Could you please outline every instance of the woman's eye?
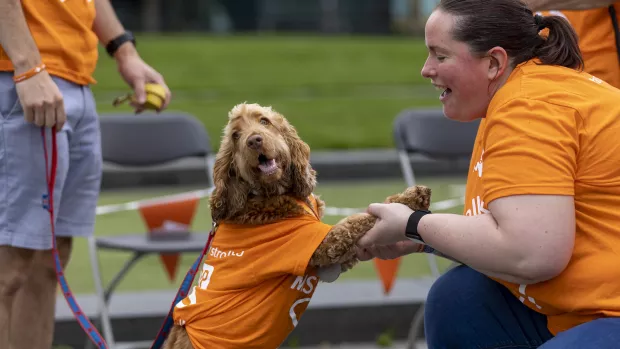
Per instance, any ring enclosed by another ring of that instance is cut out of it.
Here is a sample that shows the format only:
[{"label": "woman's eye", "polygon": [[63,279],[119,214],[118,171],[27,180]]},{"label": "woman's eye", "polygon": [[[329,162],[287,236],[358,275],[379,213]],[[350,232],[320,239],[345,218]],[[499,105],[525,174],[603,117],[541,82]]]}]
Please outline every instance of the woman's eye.
[{"label": "woman's eye", "polygon": [[261,118],[259,122],[263,125],[269,125],[269,121],[265,118]]},{"label": "woman's eye", "polygon": [[441,56],[439,56],[438,55],[437,60],[441,62],[445,60],[445,57]]}]

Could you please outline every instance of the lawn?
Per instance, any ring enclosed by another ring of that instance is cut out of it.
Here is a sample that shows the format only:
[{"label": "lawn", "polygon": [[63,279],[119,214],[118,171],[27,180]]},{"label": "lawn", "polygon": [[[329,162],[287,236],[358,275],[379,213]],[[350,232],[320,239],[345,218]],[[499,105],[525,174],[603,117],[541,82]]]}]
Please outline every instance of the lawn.
[{"label": "lawn", "polygon": [[[403,181],[375,181],[347,183],[330,182],[319,185],[316,191],[330,207],[342,207],[363,208],[372,202],[381,202],[388,195],[401,191],[406,187]],[[187,254],[182,257],[176,280],[170,282],[157,256],[148,257],[142,260],[119,286],[120,291],[133,291],[163,289],[176,289],[185,273],[195,258],[196,254]],[[75,246],[73,259],[66,271],[68,281],[75,293],[94,293],[91,270],[85,239],[77,239]],[[144,225],[139,214],[135,210],[98,216],[95,232],[98,236],[105,236],[144,231]],[[102,192],[100,205],[124,202],[195,189],[197,188],[172,188],[165,190],[144,190],[109,192]],[[454,198],[460,195],[454,186],[464,184],[463,178],[420,178],[419,183],[430,186],[433,191],[433,202]],[[102,251],[99,256],[105,283],[109,282],[115,272],[120,269],[127,257],[127,253]],[[415,277],[430,273],[425,256],[408,256],[402,261],[399,277]],[[377,279],[373,263],[367,262],[358,265],[354,270],[342,275],[341,279]],[[192,228],[197,231],[206,231],[210,226],[210,221],[206,198],[200,204]],[[328,223],[336,223],[341,217],[331,216],[323,220]],[[462,206],[453,208],[450,212],[462,213]],[[442,259],[440,266],[448,266],[448,262]]]},{"label": "lawn", "polygon": [[[173,93],[170,109],[191,113],[202,121],[213,138],[213,146],[217,149],[221,132],[231,106],[244,101],[270,105],[285,115],[314,150],[345,148],[392,148],[391,123],[395,116],[405,108],[428,106],[440,106],[438,95],[429,82],[421,77],[420,72],[427,55],[423,40],[411,38],[398,38],[283,36],[242,36],[222,37],[177,35],[173,36],[140,36],[138,47],[143,58],[163,74]],[[113,61],[102,52],[95,76],[99,83],[93,87],[100,112],[129,111],[127,107],[114,108],[111,104],[113,98],[126,92],[128,88],[117,73]]]}]

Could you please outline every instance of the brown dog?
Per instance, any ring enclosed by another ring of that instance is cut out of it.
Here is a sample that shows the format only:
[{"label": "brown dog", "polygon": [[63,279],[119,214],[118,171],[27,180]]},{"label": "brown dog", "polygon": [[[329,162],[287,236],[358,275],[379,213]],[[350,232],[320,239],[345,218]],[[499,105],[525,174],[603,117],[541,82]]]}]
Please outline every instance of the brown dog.
[{"label": "brown dog", "polygon": [[[312,193],[316,185],[316,175],[309,162],[310,149],[284,117],[270,108],[254,104],[240,104],[231,109],[214,168],[215,189],[210,199],[211,215],[219,225],[214,241],[197,284],[190,295],[176,306],[174,314],[175,324],[164,346],[165,349],[266,348],[277,348],[294,328],[305,310],[320,279],[319,268],[334,266],[344,272],[356,264],[355,244],[359,238],[374,225],[376,218],[366,213],[352,215],[331,226],[320,222],[325,203]],[[420,185],[390,197],[385,201],[402,203],[415,210],[429,209],[431,190]]]}]

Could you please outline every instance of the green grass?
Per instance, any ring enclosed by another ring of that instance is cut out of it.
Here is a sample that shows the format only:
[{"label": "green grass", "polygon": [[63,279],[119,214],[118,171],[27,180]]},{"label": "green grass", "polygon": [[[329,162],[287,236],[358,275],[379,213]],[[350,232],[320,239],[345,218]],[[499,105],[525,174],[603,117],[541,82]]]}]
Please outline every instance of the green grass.
[{"label": "green grass", "polygon": [[[406,186],[402,181],[385,181],[383,182],[328,183],[319,185],[316,191],[326,202],[327,206],[362,208],[373,202],[382,202],[386,196],[402,191]],[[119,291],[132,291],[166,289],[176,289],[192,262],[196,258],[196,254],[186,254],[182,256],[176,280],[170,282],[157,256],[146,257],[131,270],[124,281],[119,286]],[[68,281],[74,293],[93,293],[94,289],[85,239],[76,239],[72,260],[66,271]],[[107,236],[144,231],[144,225],[137,211],[130,211],[98,216],[95,231],[96,236]],[[156,191],[150,190],[103,192],[99,204],[103,205],[141,199],[189,190],[193,188],[176,188]],[[129,256],[127,253],[104,251],[99,253],[104,282],[107,284]],[[449,178],[445,179],[419,179],[420,183],[429,186],[433,189],[433,202],[455,197],[456,194],[452,193],[449,184],[461,184],[465,181],[460,178]],[[410,256],[404,257],[398,277],[413,277],[429,274],[428,264],[424,255]],[[342,275],[340,280],[355,279],[378,279],[372,262],[366,262],[358,265],[351,271]],[[192,226],[193,230],[206,231],[211,226],[206,199],[201,201]],[[326,217],[323,221],[333,224],[343,217]],[[450,212],[461,213],[463,207],[456,207]],[[445,267],[450,263],[442,259],[440,266]]]},{"label": "green grass", "polygon": [[[188,112],[199,118],[212,136],[213,147],[217,148],[221,131],[227,119],[227,112],[236,104],[244,101],[270,105],[285,115],[314,150],[342,148],[381,148],[392,147],[391,126],[393,118],[405,108],[425,106],[439,106],[438,95],[429,82],[421,77],[420,72],[427,55],[423,40],[410,38],[279,36],[244,36],[220,37],[184,36],[140,36],[138,45],[142,58],[163,74],[173,93],[170,109]],[[100,112],[116,111],[110,104],[113,98],[128,91],[128,87],[117,73],[115,63],[102,52],[95,78],[99,81],[94,90]],[[129,111],[126,106],[116,110]]]}]

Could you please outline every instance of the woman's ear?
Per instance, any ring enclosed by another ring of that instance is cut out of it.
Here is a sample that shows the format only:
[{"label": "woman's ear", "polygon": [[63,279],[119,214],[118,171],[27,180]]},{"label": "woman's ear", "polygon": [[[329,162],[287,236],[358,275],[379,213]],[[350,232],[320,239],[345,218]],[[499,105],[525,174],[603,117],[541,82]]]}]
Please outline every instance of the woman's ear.
[{"label": "woman's ear", "polygon": [[216,222],[230,218],[243,209],[246,203],[249,188],[239,179],[238,172],[234,163],[234,146],[229,139],[224,139],[222,143],[215,160],[213,174],[214,183],[215,187],[209,199],[212,218]]},{"label": "woman's ear", "polygon": [[507,52],[501,47],[494,47],[488,51],[487,56],[489,59],[489,63],[487,69],[487,76],[490,81],[494,81],[499,77],[503,75],[505,71],[509,68],[510,61]]}]

